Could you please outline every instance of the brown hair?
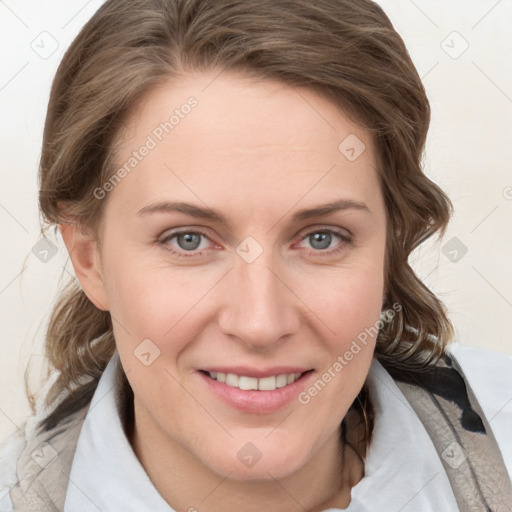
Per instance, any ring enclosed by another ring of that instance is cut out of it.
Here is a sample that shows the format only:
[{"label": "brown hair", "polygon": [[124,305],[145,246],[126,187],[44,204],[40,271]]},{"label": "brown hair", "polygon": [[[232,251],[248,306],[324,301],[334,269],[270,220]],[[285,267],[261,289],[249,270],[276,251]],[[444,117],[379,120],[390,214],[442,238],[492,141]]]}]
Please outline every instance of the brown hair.
[{"label": "brown hair", "polygon": [[[102,214],[102,203],[92,193],[114,174],[113,147],[127,114],[152,87],[189,72],[215,69],[236,71],[263,79],[276,79],[295,87],[309,87],[333,102],[372,133],[376,142],[380,181],[388,216],[385,281],[387,292],[383,308],[395,309],[395,315],[380,328],[375,355],[385,363],[418,370],[437,361],[453,333],[442,302],[417,278],[408,261],[411,251],[436,232],[443,233],[451,212],[451,203],[442,190],[422,173],[421,160],[430,119],[430,109],[425,90],[403,42],[382,9],[371,0],[225,0],[108,0],[83,28],[63,57],[53,83],[45,126],[40,171],[40,206],[45,222],[56,225],[71,220],[96,233]],[[62,372],[47,399],[48,406],[65,392],[66,397],[42,424],[47,430],[89,402],[98,380],[115,349],[111,316],[92,305],[76,282],[71,282],[53,309],[46,335],[46,354],[51,366]],[[366,443],[370,438],[373,418],[365,386],[352,406],[366,419]]]}]

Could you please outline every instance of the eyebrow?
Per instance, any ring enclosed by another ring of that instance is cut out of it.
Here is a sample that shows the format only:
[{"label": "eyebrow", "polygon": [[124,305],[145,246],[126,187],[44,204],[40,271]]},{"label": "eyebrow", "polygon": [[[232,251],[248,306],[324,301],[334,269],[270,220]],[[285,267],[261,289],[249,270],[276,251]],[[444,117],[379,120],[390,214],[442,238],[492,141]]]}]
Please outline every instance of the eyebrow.
[{"label": "eyebrow", "polygon": [[[200,207],[191,203],[163,201],[147,205],[138,211],[136,215],[145,216],[154,213],[177,212],[185,214],[193,217],[217,222],[228,226],[229,222],[225,216],[216,210],[206,207]],[[304,209],[295,212],[292,217],[292,222],[299,222],[310,218],[324,216],[340,211],[352,209],[371,213],[369,207],[364,203],[350,199],[341,199],[328,203],[319,205],[312,208]]]}]

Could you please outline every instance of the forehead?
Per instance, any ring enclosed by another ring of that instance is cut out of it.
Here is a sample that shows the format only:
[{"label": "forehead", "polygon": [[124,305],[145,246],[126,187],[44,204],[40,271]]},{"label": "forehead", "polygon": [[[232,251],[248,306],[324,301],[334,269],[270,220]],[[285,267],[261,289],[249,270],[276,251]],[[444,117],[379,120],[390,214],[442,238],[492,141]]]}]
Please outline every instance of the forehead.
[{"label": "forehead", "polygon": [[116,169],[125,168],[125,176],[111,195],[122,196],[126,208],[139,208],[152,199],[182,198],[211,200],[229,197],[241,206],[256,206],[264,198],[283,201],[291,206],[307,194],[309,198],[336,199],[343,195],[359,196],[359,200],[370,199],[378,187],[374,143],[368,132],[345,115],[340,109],[311,89],[292,87],[279,81],[254,79],[240,74],[211,72],[187,75],[175,81],[166,83],[148,93],[127,120],[120,135],[116,158]]}]

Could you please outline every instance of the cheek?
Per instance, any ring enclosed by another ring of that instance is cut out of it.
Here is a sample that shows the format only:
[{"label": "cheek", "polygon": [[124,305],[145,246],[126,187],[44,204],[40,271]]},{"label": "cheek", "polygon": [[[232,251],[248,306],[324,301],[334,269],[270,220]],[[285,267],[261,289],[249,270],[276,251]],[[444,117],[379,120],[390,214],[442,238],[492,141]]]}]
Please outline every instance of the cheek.
[{"label": "cheek", "polygon": [[361,330],[374,323],[379,317],[382,306],[383,294],[383,276],[380,274],[372,277],[372,279],[355,279],[346,284],[340,294],[337,310],[337,314],[333,311],[333,315],[337,320],[337,326],[342,332],[346,332],[348,327],[352,337],[356,334],[353,329]]},{"label": "cheek", "polygon": [[[315,401],[320,415],[326,422],[333,421],[332,426],[336,423],[336,418],[343,417],[351,403],[363,385],[371,363],[379,330],[379,323],[383,294],[383,265],[375,261],[359,268],[355,266],[338,273],[330,279],[322,281],[322,288],[315,286],[316,294],[310,294],[311,307],[322,321],[325,335],[323,345],[329,354],[313,387],[307,389],[299,401],[304,404]],[[326,411],[331,411],[335,418],[329,416]]]},{"label": "cheek", "polygon": [[335,280],[330,280],[328,291],[318,295],[317,301],[313,303],[313,294],[311,298],[315,310],[324,325],[323,332],[327,333],[323,340],[323,348],[327,349],[328,354],[323,366],[318,372],[317,378],[298,398],[299,403],[315,411],[319,424],[328,425],[327,429],[336,427],[349,408],[365,381],[371,363],[378,334],[383,290],[383,269],[376,264],[372,272],[367,271],[358,273],[353,269],[351,273]]},{"label": "cheek", "polygon": [[313,312],[325,325],[325,331],[333,337],[335,344],[342,345],[376,322],[379,318],[382,307],[384,282],[383,265],[376,263],[358,268],[354,266],[336,270],[330,274],[310,276],[298,290],[296,294],[301,294],[307,304]]},{"label": "cheek", "polygon": [[120,324],[126,327],[126,332],[120,332],[121,336],[126,337],[128,330],[132,339],[151,338],[159,339],[184,317],[193,306],[204,294],[205,280],[199,280],[193,268],[188,272],[180,271],[160,262],[156,263],[146,256],[135,252],[118,261],[111,261],[106,273],[109,277],[107,284],[107,292],[112,314]]}]

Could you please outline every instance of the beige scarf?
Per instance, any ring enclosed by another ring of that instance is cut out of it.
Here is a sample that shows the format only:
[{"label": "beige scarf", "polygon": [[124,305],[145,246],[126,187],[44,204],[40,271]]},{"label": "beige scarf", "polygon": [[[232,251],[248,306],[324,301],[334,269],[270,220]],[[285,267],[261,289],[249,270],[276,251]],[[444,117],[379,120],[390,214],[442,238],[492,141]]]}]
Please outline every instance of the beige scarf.
[{"label": "beige scarf", "polygon": [[[512,512],[512,491],[509,477],[500,451],[491,429],[459,365],[447,355],[433,369],[423,372],[398,370],[382,362],[426,428],[443,463],[460,510],[464,512]],[[16,512],[59,512],[63,510],[68,485],[73,485],[69,477],[80,430],[88,409],[87,407],[70,417],[66,424],[36,435],[28,442],[17,464],[18,484],[10,490],[10,496]]]}]

